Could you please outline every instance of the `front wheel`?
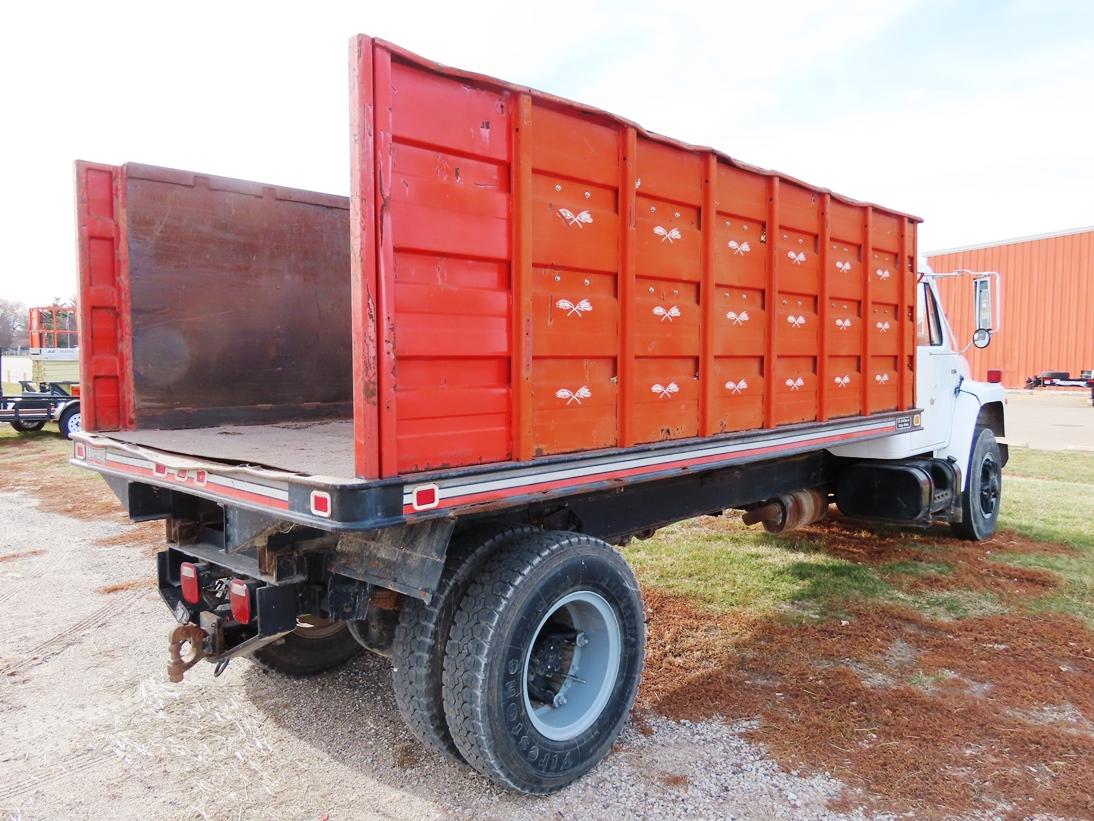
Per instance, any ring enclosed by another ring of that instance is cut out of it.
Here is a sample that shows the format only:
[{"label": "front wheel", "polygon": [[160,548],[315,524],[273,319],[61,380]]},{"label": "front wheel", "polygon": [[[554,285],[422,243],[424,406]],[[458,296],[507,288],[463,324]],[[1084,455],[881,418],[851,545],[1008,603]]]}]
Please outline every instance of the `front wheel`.
[{"label": "front wheel", "polygon": [[476,576],[455,615],[444,660],[444,711],[453,740],[468,764],[501,785],[527,794],[554,793],[590,770],[609,752],[633,705],[643,665],[645,646],[644,612],[636,578],[621,557],[605,542],[575,533],[551,532],[527,538],[496,555]]},{"label": "front wheel", "polygon": [[962,521],[951,524],[952,532],[960,538],[973,541],[980,541],[991,537],[996,530],[1001,500],[1002,470],[1001,451],[992,431],[985,427],[976,427],[968,469],[967,487],[962,495]]}]

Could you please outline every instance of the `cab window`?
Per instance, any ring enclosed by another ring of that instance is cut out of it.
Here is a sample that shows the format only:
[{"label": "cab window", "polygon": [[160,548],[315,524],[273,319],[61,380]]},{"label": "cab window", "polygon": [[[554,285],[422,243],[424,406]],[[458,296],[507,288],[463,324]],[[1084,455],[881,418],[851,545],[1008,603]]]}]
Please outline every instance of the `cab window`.
[{"label": "cab window", "polygon": [[924,346],[942,346],[943,338],[939,310],[929,285],[924,282],[921,286],[921,297],[917,302],[917,345]]}]

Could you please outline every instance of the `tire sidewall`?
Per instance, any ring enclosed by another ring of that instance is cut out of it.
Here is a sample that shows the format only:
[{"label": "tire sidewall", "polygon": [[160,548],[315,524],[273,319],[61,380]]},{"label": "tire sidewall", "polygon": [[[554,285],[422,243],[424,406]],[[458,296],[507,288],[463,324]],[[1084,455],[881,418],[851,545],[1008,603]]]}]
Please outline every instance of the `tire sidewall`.
[{"label": "tire sidewall", "polygon": [[[403,712],[404,718],[423,743],[441,752],[463,760],[445,725],[443,699],[443,680],[444,656],[457,609],[476,574],[497,552],[512,542],[540,532],[535,528],[524,524],[499,528],[481,528],[464,535],[449,551],[445,573],[433,596],[439,605],[432,615],[420,599],[408,599],[403,605],[393,647],[393,679],[397,704]],[[428,617],[429,647],[422,665],[415,658],[416,631],[421,619]],[[434,718],[442,726],[424,726],[422,721]],[[421,711],[419,715],[407,714],[412,708]]]},{"label": "tire sidewall", "polygon": [[[966,495],[966,503],[963,511],[972,532],[978,540],[990,537],[995,531],[1002,501],[1001,482],[1001,454],[993,433],[989,428],[982,428],[979,433],[970,459],[968,488]],[[989,457],[995,462],[1000,472],[1000,494],[991,516],[986,517],[982,514],[979,498],[981,487],[981,475],[984,462]]]},{"label": "tire sidewall", "polygon": [[78,406],[72,409],[68,410],[63,413],[59,421],[59,426],[60,432],[65,439],[71,438],[71,435],[78,432],[82,429],[82,425],[77,427],[76,430],[70,430],[72,419],[80,416],[80,409]]},{"label": "tire sidewall", "polygon": [[343,629],[323,638],[307,638],[300,635],[301,627],[278,642],[254,651],[254,658],[262,666],[272,671],[291,676],[309,676],[340,666],[364,650],[350,634],[343,622]]},{"label": "tire sidewall", "polygon": [[[485,708],[494,713],[489,725],[495,729],[493,744],[501,768],[508,771],[517,784],[539,784],[544,792],[569,783],[599,762],[615,739],[634,699],[641,673],[645,640],[644,614],[633,575],[620,556],[598,544],[576,544],[552,556],[529,574],[498,626],[495,646],[505,649],[490,656],[486,673],[488,697]],[[561,597],[582,590],[597,593],[609,603],[618,618],[621,635],[621,654],[617,678],[603,712],[587,730],[573,739],[554,741],[537,732],[529,719],[524,700],[525,657],[544,616]]]}]

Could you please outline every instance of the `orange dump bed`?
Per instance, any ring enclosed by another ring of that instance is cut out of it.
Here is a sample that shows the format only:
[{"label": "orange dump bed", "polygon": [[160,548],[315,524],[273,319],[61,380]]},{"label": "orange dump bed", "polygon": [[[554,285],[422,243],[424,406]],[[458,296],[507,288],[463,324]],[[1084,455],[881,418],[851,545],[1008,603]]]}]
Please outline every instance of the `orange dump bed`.
[{"label": "orange dump bed", "polygon": [[351,215],[356,469],[366,478],[731,433],[907,409],[913,405],[913,299],[917,217],[845,198],[779,174],[747,166],[719,152],[654,135],[621,118],[529,89],[436,65],[380,40],[359,36],[351,46],[353,167]]},{"label": "orange dump bed", "polygon": [[[551,474],[562,461],[587,480],[592,475],[577,463],[601,460],[600,480],[629,478],[632,458],[684,470],[713,465],[710,449],[758,459],[897,430],[893,415],[913,407],[915,217],[843,197],[643,130],[626,120],[541,93],[435,65],[382,41],[362,36],[351,41],[352,198],[143,165],[76,164],[84,426],[142,446],[353,481],[435,472]],[[471,498],[496,490],[489,480]]]}]

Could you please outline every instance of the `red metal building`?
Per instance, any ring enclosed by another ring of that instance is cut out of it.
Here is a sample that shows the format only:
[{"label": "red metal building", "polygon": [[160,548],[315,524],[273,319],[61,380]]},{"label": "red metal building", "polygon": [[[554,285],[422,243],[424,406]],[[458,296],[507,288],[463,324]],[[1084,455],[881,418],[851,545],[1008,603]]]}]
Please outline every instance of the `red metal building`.
[{"label": "red metal building", "polygon": [[[1002,330],[987,349],[967,351],[974,378],[984,379],[987,368],[1000,369],[1006,387],[1022,387],[1027,377],[1048,370],[1067,371],[1076,377],[1082,370],[1094,368],[1094,226],[928,253],[928,260],[935,273],[963,269],[1000,272],[1002,285]],[[970,340],[972,331],[971,289],[966,281],[956,280],[942,285],[945,308],[958,340]]]}]

